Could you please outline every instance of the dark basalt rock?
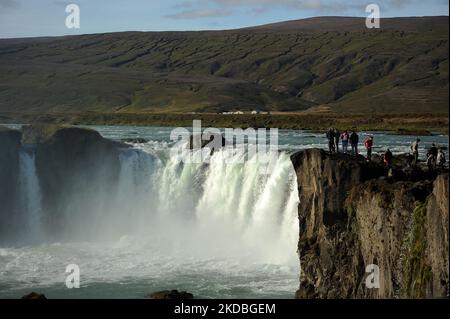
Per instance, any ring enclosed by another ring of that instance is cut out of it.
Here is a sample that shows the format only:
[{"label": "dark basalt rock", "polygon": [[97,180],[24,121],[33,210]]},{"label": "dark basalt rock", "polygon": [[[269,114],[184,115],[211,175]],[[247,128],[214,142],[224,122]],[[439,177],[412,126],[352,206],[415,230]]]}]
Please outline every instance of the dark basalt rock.
[{"label": "dark basalt rock", "polygon": [[31,292],[30,294],[24,295],[24,296],[20,298],[23,299],[39,299],[44,300],[42,299],[47,299],[45,295],[44,294],[40,294],[35,292]]},{"label": "dark basalt rock", "polygon": [[45,214],[41,221],[49,238],[57,240],[62,239],[70,239],[72,235],[80,231],[87,240],[91,235],[95,236],[97,231],[95,221],[92,221],[89,227],[80,227],[76,229],[67,225],[73,220],[81,220],[84,216],[89,217],[88,207],[94,207],[101,197],[106,203],[117,192],[117,182],[120,171],[120,156],[123,149],[131,146],[124,143],[112,141],[104,138],[96,131],[84,128],[64,126],[34,124],[23,127],[21,131],[0,128],[0,241],[15,241],[17,234],[17,230],[22,227],[20,218],[23,208],[21,204],[19,195],[20,177],[20,155],[22,151],[34,155],[36,174],[39,182],[41,206]]},{"label": "dark basalt rock", "polygon": [[123,142],[129,143],[140,144],[147,143],[148,141],[147,139],[141,138],[125,138],[120,140]]},{"label": "dark basalt rock", "polygon": [[[69,230],[64,226],[66,221],[70,219],[70,215],[74,214],[81,215],[85,213],[82,206],[76,203],[89,203],[95,201],[92,194],[113,194],[120,169],[120,161],[119,156],[121,148],[126,148],[130,145],[105,139],[96,131],[89,129],[74,127],[41,126],[31,126],[26,129],[27,140],[37,142],[35,146],[35,163],[41,189],[43,210],[45,211],[48,224],[48,232],[57,238],[61,235],[70,236]],[[85,229],[85,235],[95,234],[95,224],[91,229]],[[73,203],[71,208],[67,203]]]},{"label": "dark basalt rock", "polygon": [[[212,134],[209,139],[205,140],[203,140],[201,136],[197,135],[191,135],[189,141],[189,149],[193,150],[194,149],[198,149],[199,147],[198,146],[201,148],[205,148],[210,143],[214,140],[215,140],[219,147],[223,147],[227,144],[225,139],[222,135]],[[195,146],[194,137],[200,141],[200,145],[196,145]]]},{"label": "dark basalt rock", "polygon": [[[448,173],[436,177],[437,173],[415,168],[414,173],[402,172],[401,160],[395,164],[394,178],[386,178],[386,169],[382,164],[366,161],[360,157],[355,158],[344,154],[329,154],[321,150],[305,150],[291,156],[297,175],[300,201],[299,210],[300,235],[298,245],[301,263],[300,287],[296,294],[298,298],[436,298],[448,296]],[[368,289],[365,285],[366,267],[371,264],[379,265],[380,272],[380,289]]]},{"label": "dark basalt rock", "polygon": [[17,210],[18,194],[19,162],[19,153],[21,145],[21,135],[20,131],[8,129],[0,126],[0,240],[8,237],[11,231],[11,221],[13,221],[16,210]]},{"label": "dark basalt rock", "polygon": [[427,198],[426,205],[426,212],[424,229],[426,229],[426,249],[424,253],[425,263],[430,269],[430,277],[425,290],[426,297],[449,297],[449,203],[449,176],[447,172],[437,177],[433,185],[433,193]]},{"label": "dark basalt rock", "polygon": [[167,290],[165,291],[161,291],[152,293],[146,296],[146,298],[155,299],[173,299],[177,300],[188,299],[192,299],[194,298],[193,294],[183,291],[179,292],[178,290]]},{"label": "dark basalt rock", "polygon": [[342,222],[346,222],[346,213],[344,204],[348,191],[353,187],[367,180],[380,177],[385,175],[385,170],[383,166],[372,162],[367,162],[362,155],[355,157],[342,153],[334,154],[330,154],[320,149],[312,149],[298,152],[290,156],[297,174],[297,179],[300,199],[299,214],[301,217],[301,221],[308,216],[313,208],[315,209],[314,222],[315,226],[309,230],[315,232],[320,223],[329,223],[333,224],[338,221]]},{"label": "dark basalt rock", "polygon": [[35,124],[31,125],[26,125],[21,128],[22,134],[22,144],[32,144],[43,143],[53,136],[57,130],[61,130],[64,126],[53,125],[49,124]]}]

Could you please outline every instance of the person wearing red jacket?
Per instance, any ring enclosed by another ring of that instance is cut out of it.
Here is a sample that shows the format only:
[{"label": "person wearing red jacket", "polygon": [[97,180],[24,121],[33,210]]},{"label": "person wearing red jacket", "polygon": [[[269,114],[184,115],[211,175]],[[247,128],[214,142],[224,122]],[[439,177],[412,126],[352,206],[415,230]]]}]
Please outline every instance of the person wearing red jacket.
[{"label": "person wearing red jacket", "polygon": [[364,144],[367,151],[367,160],[370,161],[371,161],[372,150],[373,146],[373,136],[369,136],[365,141]]}]

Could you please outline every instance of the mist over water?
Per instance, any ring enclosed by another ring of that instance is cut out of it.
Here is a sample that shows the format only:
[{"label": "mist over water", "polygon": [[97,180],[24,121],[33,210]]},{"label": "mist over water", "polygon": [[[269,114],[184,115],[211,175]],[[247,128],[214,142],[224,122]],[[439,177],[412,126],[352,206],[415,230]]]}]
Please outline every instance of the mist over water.
[{"label": "mist over water", "polygon": [[33,152],[25,149],[22,149],[19,154],[19,194],[20,212],[23,213],[19,215],[17,223],[19,232],[18,237],[19,242],[28,243],[35,241],[41,241],[44,237],[42,226],[43,213],[41,205],[41,195],[39,182],[36,174],[35,159]]},{"label": "mist over water", "polygon": [[[215,152],[209,164],[200,164],[176,162],[170,159],[168,146],[163,143],[146,143],[120,152],[120,168],[116,185],[107,192],[102,186],[105,181],[93,180],[88,182],[96,186],[86,191],[82,182],[74,187],[74,195],[64,194],[65,202],[60,212],[64,221],[57,237],[48,235],[50,218],[42,207],[39,179],[36,173],[33,150],[22,150],[20,154],[20,217],[17,237],[11,243],[0,243],[0,297],[19,297],[20,293],[39,287],[51,297],[125,297],[138,298],[157,289],[185,289],[201,297],[292,297],[298,283],[298,259],[296,248],[299,233],[297,214],[298,199],[296,176],[287,153],[281,153],[273,170],[268,174],[261,174],[261,162],[249,161],[239,164],[227,164],[225,151]],[[71,263],[79,264],[81,272],[81,289],[74,291],[64,289],[65,267]]]}]

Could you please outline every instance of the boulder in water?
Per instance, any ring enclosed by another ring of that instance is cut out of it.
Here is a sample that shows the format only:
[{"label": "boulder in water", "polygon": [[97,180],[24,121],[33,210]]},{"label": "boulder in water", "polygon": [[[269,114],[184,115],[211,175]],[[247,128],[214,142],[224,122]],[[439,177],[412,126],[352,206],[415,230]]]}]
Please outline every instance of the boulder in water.
[{"label": "boulder in water", "polygon": [[21,299],[47,299],[45,295],[43,294],[38,293],[34,292],[32,292],[28,294],[21,297]]},{"label": "boulder in water", "polygon": [[[200,148],[205,148],[209,144],[214,141],[217,146],[223,147],[226,145],[226,141],[224,137],[222,135],[216,134],[212,134],[209,139],[205,140],[199,135],[191,135],[189,141],[189,149],[193,150],[194,149],[198,149],[198,145],[194,145],[194,138],[200,141]],[[211,145],[211,147],[213,146],[215,145]]]},{"label": "boulder in water", "polygon": [[147,139],[141,138],[123,138],[125,139],[121,139],[121,141],[127,143],[140,144],[147,143],[148,141]]},{"label": "boulder in water", "polygon": [[183,291],[179,292],[178,290],[164,290],[166,291],[161,291],[152,293],[146,296],[146,298],[153,299],[173,299],[177,300],[188,299],[194,299],[193,294]]}]

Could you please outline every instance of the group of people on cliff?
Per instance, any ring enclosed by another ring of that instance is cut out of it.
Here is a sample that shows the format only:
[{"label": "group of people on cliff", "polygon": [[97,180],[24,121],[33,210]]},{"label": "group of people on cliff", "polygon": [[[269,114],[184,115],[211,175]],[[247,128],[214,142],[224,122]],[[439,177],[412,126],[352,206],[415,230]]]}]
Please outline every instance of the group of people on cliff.
[{"label": "group of people on cliff", "polygon": [[344,153],[348,153],[349,143],[351,148],[351,152],[354,156],[358,155],[358,150],[359,136],[354,129],[351,134],[346,130],[342,133],[336,128],[330,128],[326,134],[328,141],[328,147],[330,153],[339,153],[339,141],[343,142],[342,143],[342,149]]},{"label": "group of people on cliff", "polygon": [[[441,147],[437,147],[435,143],[432,143],[432,146],[428,150],[426,154],[426,163],[429,169],[433,170],[437,168],[441,168],[445,165],[446,161],[445,153]],[[411,145],[410,147],[413,158],[412,164],[415,166],[417,165],[419,157],[419,143],[422,141],[418,137]]]},{"label": "group of people on cliff", "polygon": [[[330,129],[326,132],[326,136],[328,140],[328,147],[330,153],[339,153],[339,143],[341,140],[342,146],[342,151],[345,153],[349,153],[349,144],[351,148],[351,154],[356,157],[359,153],[358,152],[359,136],[354,128],[350,134],[347,130],[341,133],[337,128],[328,128]],[[368,136],[364,142],[365,147],[367,152],[367,159],[370,160],[372,155],[373,143],[373,136]]]},{"label": "group of people on cliff", "polygon": [[[349,153],[348,148],[350,144],[351,147],[351,153],[354,157],[358,155],[359,136],[354,128],[350,135],[347,130],[341,133],[337,128],[329,128],[326,134],[328,142],[328,148],[330,153],[339,153],[339,144],[342,143],[342,153]],[[426,163],[429,169],[433,170],[437,168],[442,168],[446,162],[445,154],[440,146],[438,148],[434,142],[426,155]],[[419,143],[422,141],[418,138],[410,145],[411,153],[411,166],[417,166],[419,159]],[[364,146],[367,153],[367,161],[372,161],[372,152],[374,145],[374,135],[369,135],[364,141]],[[393,155],[389,147],[383,155],[383,160],[388,169],[392,168]]]}]

